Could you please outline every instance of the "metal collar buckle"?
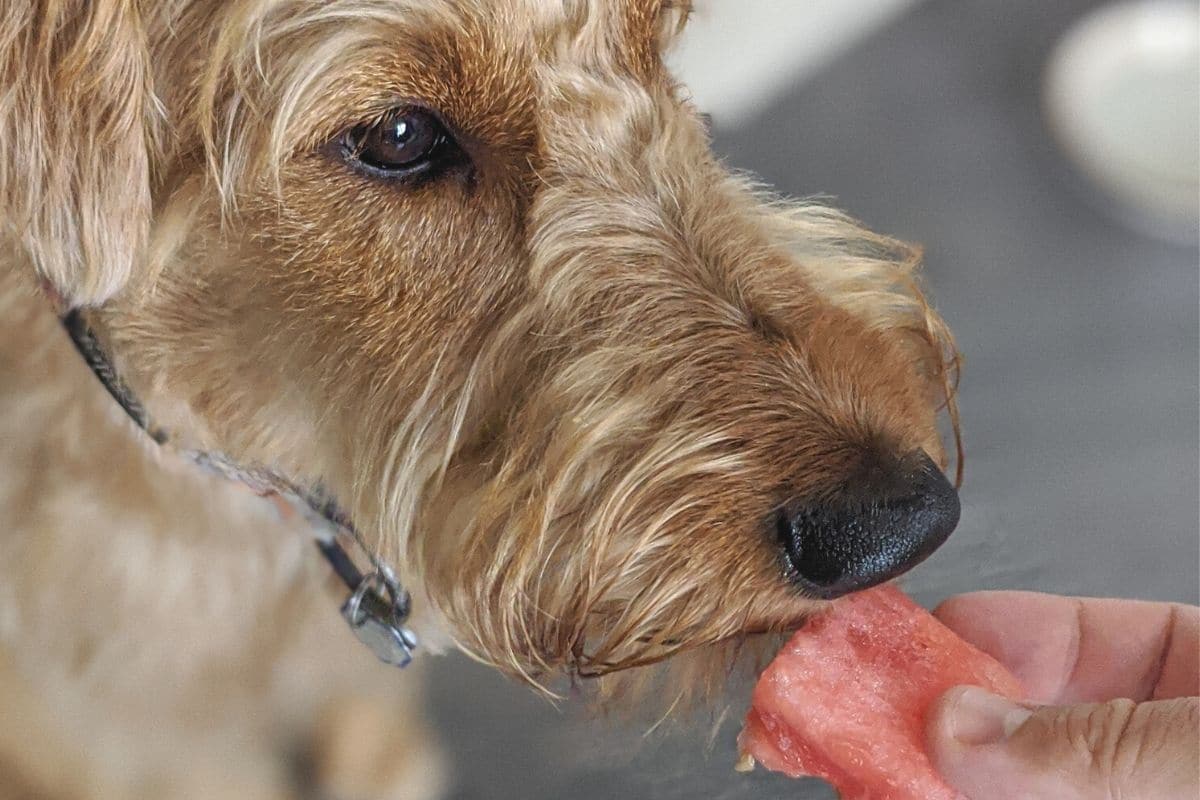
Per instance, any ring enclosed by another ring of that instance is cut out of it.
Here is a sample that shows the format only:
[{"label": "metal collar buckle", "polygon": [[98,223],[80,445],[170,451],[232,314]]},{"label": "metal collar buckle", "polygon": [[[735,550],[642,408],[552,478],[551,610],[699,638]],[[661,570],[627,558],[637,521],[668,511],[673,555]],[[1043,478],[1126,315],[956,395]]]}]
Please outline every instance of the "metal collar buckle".
[{"label": "metal collar buckle", "polygon": [[374,571],[364,576],[341,608],[341,613],[357,638],[385,663],[402,668],[410,663],[418,643],[416,635],[405,625],[411,609],[411,600],[408,592],[401,587],[392,571],[384,565],[377,565]]}]

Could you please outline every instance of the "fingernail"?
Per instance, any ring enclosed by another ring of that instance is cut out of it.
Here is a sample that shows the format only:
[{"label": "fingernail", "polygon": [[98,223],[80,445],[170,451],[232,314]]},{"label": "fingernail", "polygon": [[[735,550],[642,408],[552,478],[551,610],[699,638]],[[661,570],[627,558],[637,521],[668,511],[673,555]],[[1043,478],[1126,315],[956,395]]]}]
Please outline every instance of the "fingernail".
[{"label": "fingernail", "polygon": [[995,743],[1008,737],[1032,715],[1031,710],[977,687],[962,687],[958,696],[949,706],[948,710],[950,734],[959,742],[968,745],[981,745]]}]

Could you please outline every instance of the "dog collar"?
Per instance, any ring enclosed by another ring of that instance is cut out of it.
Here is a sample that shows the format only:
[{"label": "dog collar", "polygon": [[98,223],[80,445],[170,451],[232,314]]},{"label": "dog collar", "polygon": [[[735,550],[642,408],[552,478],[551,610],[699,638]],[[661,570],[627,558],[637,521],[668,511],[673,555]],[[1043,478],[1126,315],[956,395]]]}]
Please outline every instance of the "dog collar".
[{"label": "dog collar", "polygon": [[[268,470],[244,467],[221,455],[201,451],[179,450],[184,457],[204,469],[245,485],[256,494],[271,501],[284,519],[301,518],[310,525],[317,548],[350,593],[339,611],[356,637],[384,663],[403,668],[411,662],[419,640],[407,624],[411,609],[411,597],[392,568],[378,559],[331,496],[320,487],[308,490]],[[142,404],[122,379],[79,309],[71,309],[60,315],[61,322],[84,361],[132,421],[161,447],[169,441],[168,433],[153,423]],[[368,572],[361,571],[343,546],[342,541],[350,543],[364,554],[370,565]],[[56,293],[47,290],[53,300]]]}]

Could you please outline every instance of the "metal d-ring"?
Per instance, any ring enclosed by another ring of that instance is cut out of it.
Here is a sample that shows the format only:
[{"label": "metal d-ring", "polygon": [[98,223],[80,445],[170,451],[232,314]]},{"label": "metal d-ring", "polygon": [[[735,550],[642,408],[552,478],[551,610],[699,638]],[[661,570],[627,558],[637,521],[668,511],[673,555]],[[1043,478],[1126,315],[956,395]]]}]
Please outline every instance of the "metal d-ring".
[{"label": "metal d-ring", "polygon": [[374,589],[376,584],[382,585],[382,576],[377,572],[373,572],[364,576],[346,602],[344,608],[344,614],[352,626],[362,625],[368,615],[362,608],[362,604],[368,593]]},{"label": "metal d-ring", "polygon": [[376,562],[374,573],[382,583],[386,590],[391,607],[393,624],[400,626],[406,622],[411,612],[411,597],[408,591],[403,588],[393,569],[384,562]]}]

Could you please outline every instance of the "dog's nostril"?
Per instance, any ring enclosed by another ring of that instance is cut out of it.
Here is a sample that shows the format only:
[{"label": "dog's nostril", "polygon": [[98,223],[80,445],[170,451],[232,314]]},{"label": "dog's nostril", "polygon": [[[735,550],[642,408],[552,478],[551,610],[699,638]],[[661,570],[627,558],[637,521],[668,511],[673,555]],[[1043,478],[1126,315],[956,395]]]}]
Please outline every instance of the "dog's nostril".
[{"label": "dog's nostril", "polygon": [[866,487],[849,485],[841,496],[823,502],[790,504],[776,516],[776,531],[788,564],[790,577],[801,589],[817,597],[829,599],[884,582],[903,573],[925,559],[946,540],[959,521],[960,507],[957,492],[929,457],[922,452],[895,463]]}]

